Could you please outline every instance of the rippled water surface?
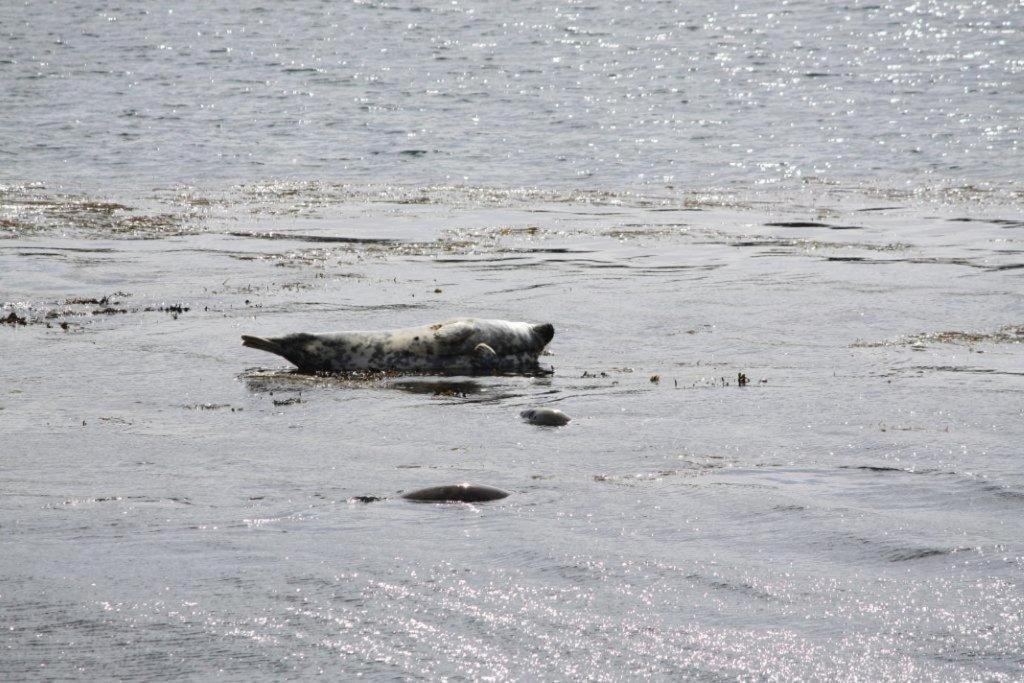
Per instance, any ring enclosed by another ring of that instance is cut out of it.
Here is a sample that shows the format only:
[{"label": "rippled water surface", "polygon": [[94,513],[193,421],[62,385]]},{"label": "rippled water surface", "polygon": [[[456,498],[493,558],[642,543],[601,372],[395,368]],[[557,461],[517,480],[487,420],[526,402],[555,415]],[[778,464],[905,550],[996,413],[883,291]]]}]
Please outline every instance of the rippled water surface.
[{"label": "rippled water surface", "polygon": [[[0,680],[81,678],[274,680],[315,675],[380,679],[1021,680],[1024,668],[1024,229],[1019,144],[1022,108],[1019,3],[748,3],[733,9],[703,3],[475,4],[305,3],[223,6],[0,3]],[[413,326],[463,315],[554,323],[546,377],[299,376],[282,359],[240,346],[239,335]],[[493,503],[437,505],[403,501],[401,491],[466,481],[498,486],[512,495]],[[543,404],[573,417],[565,428],[530,426],[518,413]]]},{"label": "rippled water surface", "polygon": [[[2,669],[6,677],[84,675],[109,665],[126,677],[364,673],[382,677],[751,678],[1018,678],[1021,671],[1024,394],[1021,215],[1000,202],[926,203],[890,194],[883,207],[852,203],[844,193],[775,205],[709,195],[659,196],[280,183],[207,194],[174,191],[146,195],[130,206],[27,189],[4,194],[8,238],[0,244],[0,285],[4,293],[3,435]],[[464,314],[555,322],[551,376],[462,379],[302,377],[277,358],[238,345],[238,334],[406,326]],[[470,480],[508,489],[509,499],[480,505],[422,505],[397,499],[399,490]],[[528,426],[517,414],[533,404],[560,407],[575,419],[564,429]],[[389,498],[369,505],[351,500],[365,494]]]},{"label": "rippled water surface", "polygon": [[424,183],[600,185],[677,184],[683,187],[791,183],[810,178],[886,186],[1016,182],[1020,175],[1024,82],[1020,32],[1024,8],[1019,2],[746,2],[733,6],[715,2],[428,3],[318,2],[208,4],[11,2],[0,5],[1,179],[72,182],[102,187],[147,182],[251,181],[255,177],[292,177]]}]

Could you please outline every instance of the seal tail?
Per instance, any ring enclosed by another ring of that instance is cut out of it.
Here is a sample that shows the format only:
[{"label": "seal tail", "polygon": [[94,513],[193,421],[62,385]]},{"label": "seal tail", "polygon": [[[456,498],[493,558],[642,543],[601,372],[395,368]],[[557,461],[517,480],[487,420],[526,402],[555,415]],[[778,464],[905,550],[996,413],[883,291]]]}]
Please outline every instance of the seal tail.
[{"label": "seal tail", "polygon": [[274,340],[260,337],[246,335],[242,335],[242,345],[247,347],[265,351],[278,355],[284,356],[285,352],[281,345]]}]

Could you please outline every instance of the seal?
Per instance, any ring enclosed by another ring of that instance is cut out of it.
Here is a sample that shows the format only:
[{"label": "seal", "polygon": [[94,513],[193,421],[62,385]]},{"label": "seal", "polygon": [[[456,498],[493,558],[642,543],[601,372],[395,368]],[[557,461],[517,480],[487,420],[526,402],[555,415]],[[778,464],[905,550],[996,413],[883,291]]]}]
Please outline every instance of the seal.
[{"label": "seal", "polygon": [[466,375],[542,372],[537,358],[554,336],[554,325],[469,318],[456,318],[432,325],[387,331],[355,331],[324,334],[297,333],[279,337],[242,336],[243,346],[269,352],[283,357],[305,372],[389,371]]},{"label": "seal", "polygon": [[474,485],[467,483],[438,486],[416,490],[402,495],[403,499],[420,502],[485,502],[502,499],[509,496],[509,493],[494,487],[483,485]]},{"label": "seal", "polygon": [[520,417],[531,424],[542,426],[563,426],[572,420],[565,413],[559,410],[550,408],[542,407],[524,410],[520,413]]},{"label": "seal", "polygon": [[[472,503],[499,500],[509,496],[508,492],[491,486],[462,483],[451,485],[444,485],[420,489],[401,495],[403,499],[415,502],[451,503],[459,502]],[[371,495],[362,495],[349,498],[348,503],[369,503],[387,500],[386,497]]]}]

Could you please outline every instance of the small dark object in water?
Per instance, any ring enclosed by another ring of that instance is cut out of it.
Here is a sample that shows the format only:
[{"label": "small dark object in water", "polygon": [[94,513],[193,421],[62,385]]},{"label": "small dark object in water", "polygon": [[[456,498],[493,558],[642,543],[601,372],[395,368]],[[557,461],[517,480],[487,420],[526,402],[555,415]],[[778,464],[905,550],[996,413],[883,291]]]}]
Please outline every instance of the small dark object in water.
[{"label": "small dark object in water", "polygon": [[0,323],[12,325],[12,326],[19,325],[23,326],[27,324],[26,318],[17,315],[12,311],[9,315],[3,318],[0,318]]},{"label": "small dark object in water", "polygon": [[739,386],[746,386],[748,383],[748,379],[745,373],[739,372],[737,381]]},{"label": "small dark object in water", "polygon": [[830,227],[829,225],[817,222],[805,221],[788,221],[786,222],[769,222],[765,224],[766,226],[777,227],[802,228],[823,228]]},{"label": "small dark object in water", "polygon": [[520,417],[532,424],[542,426],[563,426],[571,420],[566,414],[559,410],[550,408],[533,408],[521,412]]},{"label": "small dark object in water", "polygon": [[180,304],[176,304],[172,305],[168,305],[150,306],[143,309],[147,312],[164,312],[171,313],[176,315],[190,311],[190,307],[184,306]]},{"label": "small dark object in water", "polygon": [[75,298],[67,299],[65,303],[68,305],[86,305],[90,304],[104,306],[108,305],[110,301],[109,295],[99,299],[95,298]]},{"label": "small dark object in water", "polygon": [[385,500],[385,498],[369,495],[364,495],[362,496],[354,496],[347,501],[351,503],[357,502],[362,503],[370,503]]},{"label": "small dark object in water", "polygon": [[404,499],[420,502],[484,502],[502,499],[510,495],[509,493],[491,486],[463,483],[454,485],[447,485],[425,488],[403,494]]},{"label": "small dark object in water", "polygon": [[816,222],[804,221],[792,221],[790,222],[772,222],[764,224],[767,226],[793,228],[827,228],[833,230],[855,230],[864,229],[860,226],[834,225]]}]

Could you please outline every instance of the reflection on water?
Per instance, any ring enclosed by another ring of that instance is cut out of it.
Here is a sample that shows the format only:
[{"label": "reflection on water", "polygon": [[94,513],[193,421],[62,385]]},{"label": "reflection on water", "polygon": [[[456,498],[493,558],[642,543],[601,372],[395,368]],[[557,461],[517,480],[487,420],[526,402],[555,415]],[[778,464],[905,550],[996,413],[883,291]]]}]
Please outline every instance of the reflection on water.
[{"label": "reflection on water", "polygon": [[[270,371],[261,369],[247,371],[240,376],[251,392],[272,395],[293,393],[312,390],[347,390],[392,389],[413,394],[442,398],[461,399],[477,402],[498,402],[519,397],[538,396],[544,393],[539,387],[549,383],[539,377],[523,376],[497,376],[484,379],[436,377],[429,376],[411,377],[385,372],[376,373],[314,374],[295,371]],[[275,400],[275,404],[284,405],[281,400]],[[293,397],[290,401],[299,402]]]},{"label": "reflection on water", "polygon": [[[1018,114],[1022,67],[1013,54],[1024,10],[1019,3],[989,0],[823,4],[753,0],[737,5],[703,1],[571,4],[527,2],[499,6],[479,1],[406,5],[377,2],[272,4],[247,1],[222,5],[194,4],[172,8],[74,4],[54,13],[46,3],[0,4],[0,79],[6,86],[0,130],[1,180],[49,180],[88,187],[249,182],[255,178],[340,178],[348,181],[619,188],[647,185],[698,188],[857,183],[877,188],[998,185],[1019,183],[1021,124]],[[404,202],[431,201],[427,191],[405,195]],[[302,211],[301,205],[282,205],[283,212]]]}]

